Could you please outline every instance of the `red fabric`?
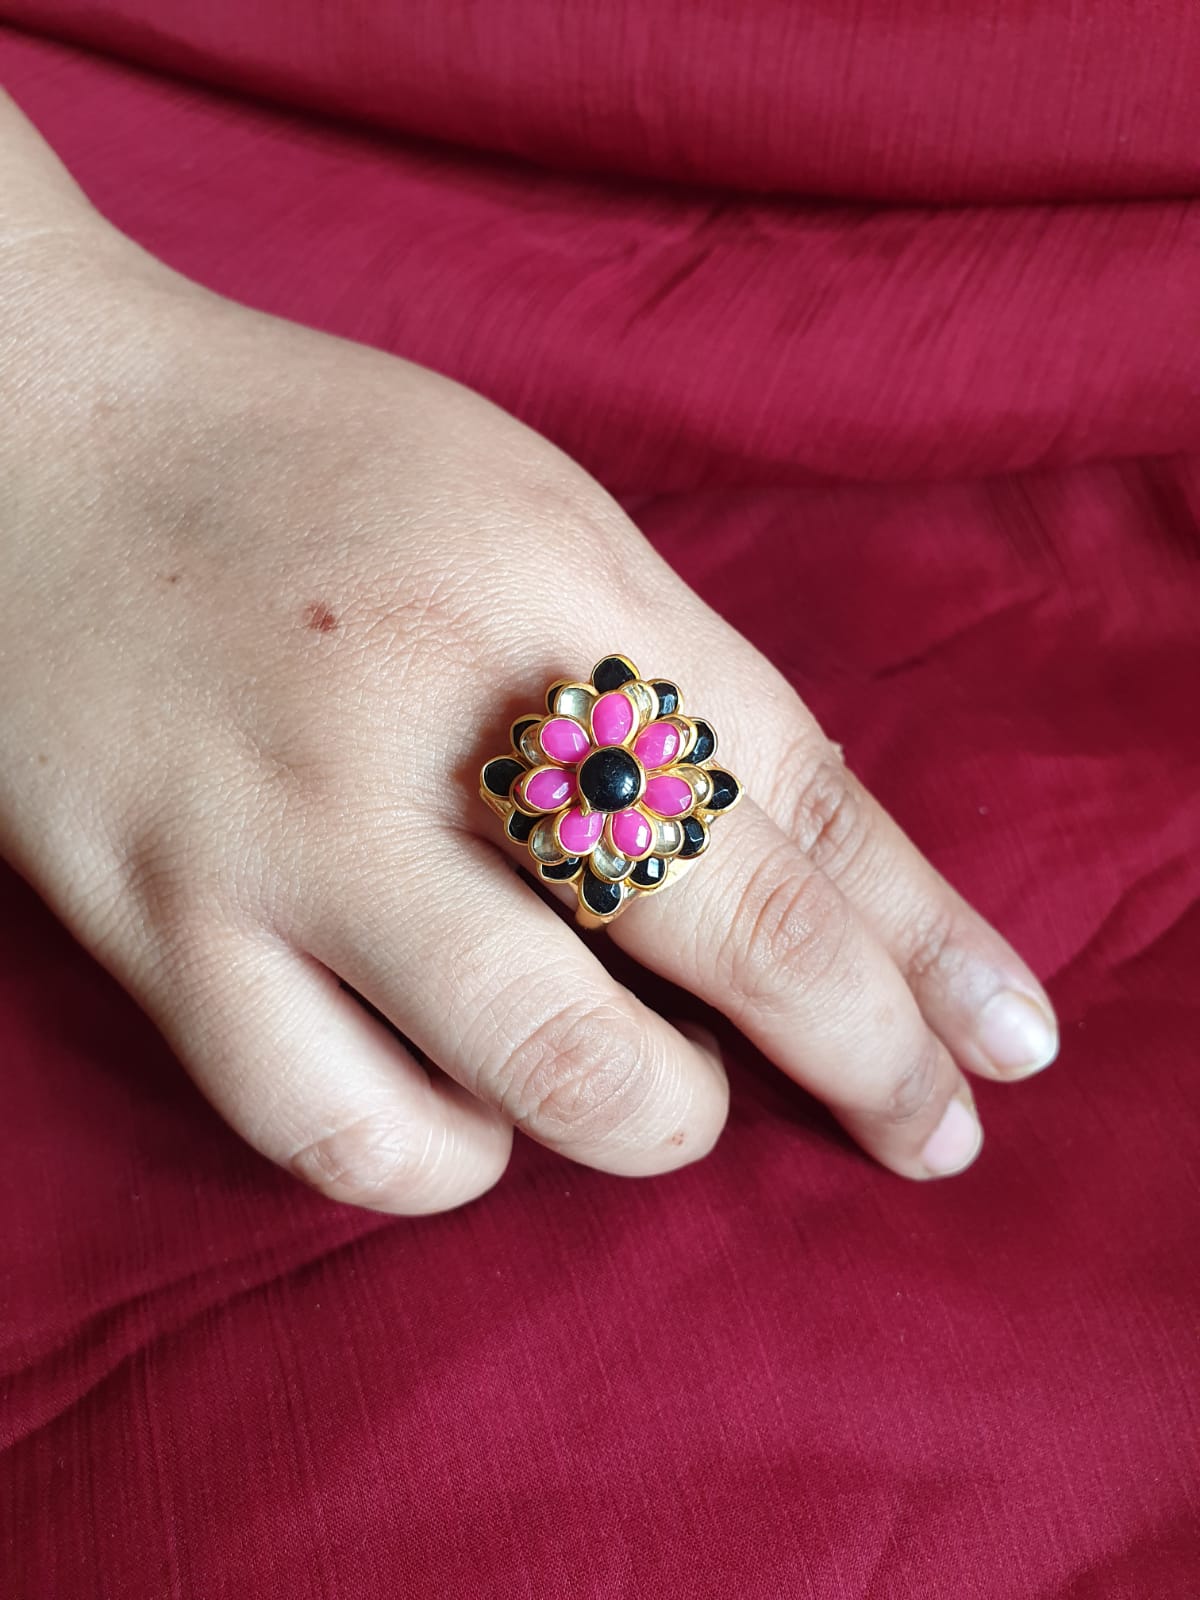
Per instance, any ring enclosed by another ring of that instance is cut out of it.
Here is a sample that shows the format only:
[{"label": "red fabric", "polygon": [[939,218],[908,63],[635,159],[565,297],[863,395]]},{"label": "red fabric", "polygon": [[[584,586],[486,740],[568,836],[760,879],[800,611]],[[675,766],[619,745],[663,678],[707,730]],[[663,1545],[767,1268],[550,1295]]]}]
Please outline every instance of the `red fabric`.
[{"label": "red fabric", "polygon": [[592,0],[502,0],[448,5],[447,0],[311,0],[304,6],[264,0],[5,0],[3,16],[155,67],[382,127],[514,154],[552,165],[832,196],[944,201],[1193,195],[1200,161],[1200,14],[1183,0],[1132,0],[743,0],[596,3]]},{"label": "red fabric", "polygon": [[0,31],[2,77],[105,211],[159,255],[227,294],[416,358],[473,383],[560,441],[622,494],[653,541],[793,678],[875,789],[951,878],[1047,973],[1065,1025],[1063,1062],[1019,1090],[979,1089],[990,1145],[969,1176],[925,1189],[886,1176],[847,1145],[825,1116],[725,1030],[735,1100],[729,1130],[708,1161],[665,1179],[630,1183],[577,1168],[525,1143],[495,1193],[449,1217],[397,1222],[323,1203],[252,1155],[208,1111],[137,1012],[12,878],[1,879],[0,1044],[3,1060],[0,1592],[17,1600],[394,1600],[394,1596],[892,1600],[1193,1600],[1198,1570],[1196,965],[1200,955],[1200,744],[1195,713],[1200,502],[1200,213],[1184,199],[1200,185],[1195,8],[1122,4],[719,6],[369,6],[26,4],[2,14],[266,97],[586,168],[850,197],[1109,197],[1080,205],[871,210],[546,171],[249,103],[13,31]]}]

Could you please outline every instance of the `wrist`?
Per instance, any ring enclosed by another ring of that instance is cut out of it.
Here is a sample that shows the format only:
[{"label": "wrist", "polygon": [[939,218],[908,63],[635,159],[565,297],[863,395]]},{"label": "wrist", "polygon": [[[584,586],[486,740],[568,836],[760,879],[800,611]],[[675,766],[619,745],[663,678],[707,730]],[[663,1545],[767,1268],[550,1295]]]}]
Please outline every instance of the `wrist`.
[{"label": "wrist", "polygon": [[0,92],[0,147],[3,151],[3,180],[0,184],[0,472],[24,471],[48,442],[79,443],[90,422],[146,395],[170,358],[169,309],[197,292],[112,227],[89,202],[46,143],[7,96]]}]

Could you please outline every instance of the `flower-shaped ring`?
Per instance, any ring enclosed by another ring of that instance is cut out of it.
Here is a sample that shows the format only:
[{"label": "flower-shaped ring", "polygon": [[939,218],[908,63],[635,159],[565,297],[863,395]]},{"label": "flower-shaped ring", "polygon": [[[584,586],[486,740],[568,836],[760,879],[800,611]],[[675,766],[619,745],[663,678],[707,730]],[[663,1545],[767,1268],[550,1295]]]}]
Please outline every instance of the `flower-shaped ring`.
[{"label": "flower-shaped ring", "polygon": [[480,795],[505,822],[507,837],[527,847],[539,877],[549,883],[572,883],[578,895],[578,919],[585,927],[607,923],[640,895],[656,891],[692,864],[708,847],[710,822],[740,799],[740,785],[729,772],[713,764],[717,737],[707,720],[682,715],[680,690],[667,679],[643,680],[630,658],[611,654],[595,665],[589,682],[555,681],[546,693],[546,712],[522,716],[510,727],[511,751],[488,761],[480,773]]}]

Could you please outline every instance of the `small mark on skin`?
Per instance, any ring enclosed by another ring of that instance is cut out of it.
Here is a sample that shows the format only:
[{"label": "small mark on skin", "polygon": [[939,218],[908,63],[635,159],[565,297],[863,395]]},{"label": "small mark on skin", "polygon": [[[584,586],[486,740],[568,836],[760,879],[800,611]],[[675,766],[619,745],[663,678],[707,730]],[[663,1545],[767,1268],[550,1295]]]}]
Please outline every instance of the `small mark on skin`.
[{"label": "small mark on skin", "polygon": [[306,625],[310,630],[322,633],[328,633],[336,630],[339,626],[339,619],[324,602],[314,602],[306,610]]},{"label": "small mark on skin", "polygon": [[44,766],[48,764],[49,758],[47,754],[43,753],[38,753],[37,758],[38,763],[40,766]]}]

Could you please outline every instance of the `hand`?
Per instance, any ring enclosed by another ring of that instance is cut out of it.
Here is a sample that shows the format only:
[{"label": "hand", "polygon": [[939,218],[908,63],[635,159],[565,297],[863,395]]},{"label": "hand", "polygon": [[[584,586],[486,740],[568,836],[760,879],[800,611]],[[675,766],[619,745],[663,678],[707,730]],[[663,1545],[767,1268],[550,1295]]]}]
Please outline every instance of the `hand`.
[{"label": "hand", "polygon": [[[1006,943],[951,890],[858,783],[784,679],[670,571],[600,488],[551,446],[478,397],[426,370],[223,303],[150,263],[88,214],[56,259],[57,300],[21,330],[20,404],[0,441],[0,565],[10,622],[0,642],[0,848],[155,1020],[206,1094],[253,1146],[335,1198],[407,1214],[454,1206],[486,1190],[505,1169],[513,1125],[575,1160],[620,1174],[661,1173],[709,1151],[727,1114],[727,1084],[713,1048],[676,1029],[623,989],[524,877],[475,789],[479,766],[555,677],[579,677],[613,649],[683,686],[690,708],[711,718],[748,798],[716,828],[707,858],[678,884],[631,907],[608,934],[639,961],[720,1008],[790,1076],[827,1102],[854,1137],[885,1166],[914,1179],[959,1170],[975,1157],[980,1137],[965,1070],[1018,1078],[1052,1058],[1055,1026],[1044,992]],[[342,985],[362,995],[435,1065],[429,1070]]]}]

